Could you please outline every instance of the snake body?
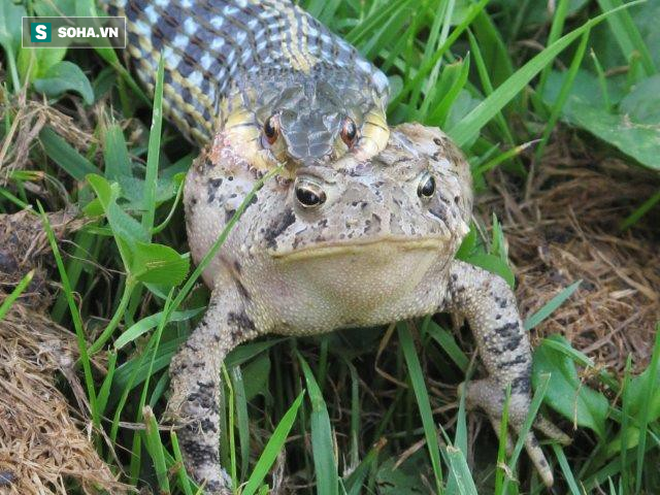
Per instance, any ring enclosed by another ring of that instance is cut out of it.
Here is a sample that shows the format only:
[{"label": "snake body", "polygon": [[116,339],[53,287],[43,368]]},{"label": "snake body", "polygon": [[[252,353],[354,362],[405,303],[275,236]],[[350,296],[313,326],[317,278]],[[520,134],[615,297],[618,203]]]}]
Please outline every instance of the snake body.
[{"label": "snake body", "polygon": [[[318,21],[288,0],[106,0],[108,13],[127,17],[128,44],[127,55],[137,74],[149,91],[153,91],[160,55],[164,57],[164,113],[194,142],[203,146],[220,130],[228,132],[249,161],[256,166],[267,166],[271,162],[287,161],[302,164],[309,161],[332,161],[351,149],[370,156],[383,149],[389,136],[385,113],[388,96],[388,82],[384,74],[361,56],[356,49],[331,32]],[[348,142],[345,136],[354,130],[357,138]],[[270,139],[273,129],[276,133],[275,139]]]}]

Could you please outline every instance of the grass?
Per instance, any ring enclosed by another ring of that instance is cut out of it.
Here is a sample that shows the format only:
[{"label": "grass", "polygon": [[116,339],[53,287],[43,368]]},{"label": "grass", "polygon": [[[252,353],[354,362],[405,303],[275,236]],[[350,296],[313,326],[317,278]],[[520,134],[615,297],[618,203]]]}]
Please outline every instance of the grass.
[{"label": "grass", "polygon": [[[172,127],[162,122],[162,69],[152,104],[146,99],[113,51],[84,52],[71,50],[66,55],[92,87],[98,115],[86,128],[97,139],[89,148],[44,126],[30,155],[35,174],[15,171],[2,191],[1,212],[13,212],[27,205],[41,212],[50,239],[62,289],[52,310],[53,319],[76,333],[80,348],[80,366],[94,428],[107,434],[109,444],[94,436],[99,451],[127,483],[168,493],[199,493],[183,469],[177,436],[159,426],[166,399],[169,360],[199,319],[209,295],[197,280],[251,199],[249,194],[209,254],[193,271],[189,265],[181,204],[182,178],[195,152]],[[474,371],[444,317],[379,329],[353,330],[307,339],[268,337],[241,346],[227,358],[221,457],[239,494],[263,494],[278,481],[297,493],[342,494],[393,493],[543,493],[537,474],[520,462],[522,443],[517,441],[511,458],[492,432],[480,433],[476,453],[468,447],[468,416],[464,402],[446,393]],[[657,74],[653,53],[637,27],[636,6],[616,0],[584,2],[576,11],[568,0],[559,0],[555,17],[547,18],[543,2],[408,0],[361,2],[354,0],[306,1],[301,4],[386,70],[394,88],[389,109],[391,124],[414,119],[444,128],[464,150],[472,163],[477,193],[488,192],[483,175],[498,166],[524,180],[531,163],[522,157],[530,142],[541,139],[534,156],[538,167],[561,119],[578,76],[588,63],[587,49],[595,62],[596,93],[603,94],[608,111],[616,111],[607,73],[621,59],[631,67],[627,77],[635,83]],[[544,448],[552,463],[560,493],[659,493],[658,457],[660,404],[657,382],[660,342],[658,338],[648,370],[638,376],[612,377],[562,339],[546,339],[536,353],[534,409],[562,420],[566,432],[576,423],[574,446]],[[24,86],[34,98],[34,74],[44,74],[61,60],[36,57],[29,71],[23,62],[30,54],[16,45],[11,19],[21,9],[3,4],[0,19],[0,40],[11,75],[3,84],[4,102],[13,102]],[[49,176],[48,207],[62,206],[61,191],[90,217],[101,217],[76,234],[71,245],[58,247],[31,183]],[[501,229],[495,218],[491,238],[483,238],[473,229],[458,256],[500,274],[514,284]],[[3,155],[10,151],[19,132],[20,105],[5,105],[0,129]],[[531,331],[578,290],[578,280],[525,320]],[[659,198],[640,198],[639,208],[623,224],[633,227]],[[30,283],[29,273],[0,307],[0,319]],[[597,53],[593,33],[610,38],[618,56]],[[107,374],[93,370],[91,356],[107,355]],[[64,95],[49,100],[57,107],[71,112],[74,100]],[[558,97],[550,102],[544,95],[554,84]],[[560,66],[568,67],[561,82],[553,77]],[[46,7],[29,2],[26,13]],[[523,46],[534,35],[535,51]],[[79,105],[89,119],[91,107]],[[594,377],[583,384],[583,373]],[[54,2],[66,11],[66,2]]]}]

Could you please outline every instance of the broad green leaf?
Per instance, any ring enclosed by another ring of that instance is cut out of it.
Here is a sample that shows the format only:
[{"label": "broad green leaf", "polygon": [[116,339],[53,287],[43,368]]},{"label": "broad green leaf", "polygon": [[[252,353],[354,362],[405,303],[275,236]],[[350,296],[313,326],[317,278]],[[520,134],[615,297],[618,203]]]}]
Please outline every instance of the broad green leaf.
[{"label": "broad green leaf", "polygon": [[14,53],[21,43],[21,29],[22,17],[27,15],[24,5],[16,4],[9,1],[4,1],[0,3],[0,45],[5,51]]},{"label": "broad green leaf", "polygon": [[[145,180],[125,175],[121,175],[117,179],[121,187],[122,197],[127,199],[130,203],[125,207],[135,210],[145,210],[145,196],[144,189],[146,182]],[[166,179],[157,179],[156,182],[155,200],[157,204],[167,201],[176,195],[178,183],[172,178]]]},{"label": "broad green leaf", "polygon": [[34,0],[31,2],[37,16],[59,16],[63,15],[68,16],[75,16],[75,5],[78,0],[59,0],[55,3],[51,0]]},{"label": "broad green leaf", "polygon": [[640,429],[631,425],[626,428],[625,442],[621,432],[617,433],[615,437],[607,444],[606,451],[608,457],[611,457],[622,451],[622,449],[631,449],[638,446],[640,435]]},{"label": "broad green leaf", "polygon": [[91,105],[94,101],[94,93],[91,85],[87,77],[77,65],[67,61],[61,61],[48,69],[41,78],[37,79],[33,82],[35,89],[52,98],[57,97],[68,91],[72,91],[77,93],[82,96],[87,105]]},{"label": "broad green leaf", "polygon": [[30,81],[33,82],[39,78],[44,78],[51,68],[62,61],[67,51],[66,47],[44,49],[28,47],[19,47],[18,52],[18,57],[17,61],[19,73],[23,82],[26,78],[29,70]]},{"label": "broad green leaf", "polygon": [[[608,413],[608,401],[602,394],[592,389],[580,381],[574,362],[564,354],[549,346],[543,342],[534,352],[533,382],[536,386],[540,381],[542,375],[547,374],[551,376],[545,401],[548,405],[570,420],[576,422],[579,426],[588,427],[603,438],[605,431],[605,423]],[[546,340],[556,340],[568,344],[562,336],[553,336]]]},{"label": "broad green leaf", "polygon": [[660,75],[655,75],[639,82],[633,87],[631,92],[624,97],[621,101],[619,111],[623,114],[629,117],[631,121],[641,124],[647,124],[651,126],[660,126]]},{"label": "broad green leaf", "polygon": [[171,247],[159,244],[137,242],[134,247],[133,254],[133,260],[131,268],[132,274],[139,280],[146,283],[175,286],[181,283],[185,278],[188,272],[190,264],[189,257],[180,254]]},{"label": "broad green leaf", "polygon": [[21,39],[21,30],[22,16],[27,16],[24,5],[17,5],[9,1],[5,0],[0,2],[0,45],[4,50],[6,55],[5,59],[9,68],[14,93],[17,93],[20,88],[20,82],[17,67],[16,52],[20,49]]},{"label": "broad green leaf", "polygon": [[89,174],[86,178],[94,190],[102,206],[106,217],[110,226],[124,263],[127,269],[131,269],[136,264],[132,262],[137,243],[148,243],[148,237],[141,224],[117,205],[116,201],[120,193],[119,187],[116,183],[110,184],[103,176],[96,174]]},{"label": "broad green leaf", "polygon": [[[660,169],[660,116],[657,112],[659,100],[657,94],[653,94],[653,88],[658,88],[660,80],[655,77],[645,80],[635,87],[630,95],[621,99],[621,108],[623,113],[610,113],[605,107],[596,77],[590,75],[584,71],[580,71],[570,94],[562,110],[562,120],[568,123],[582,128],[621,150],[646,166],[656,170]],[[550,106],[554,102],[565,75],[554,72],[549,75],[544,98]],[[613,90],[610,95],[614,94],[613,101],[619,101],[619,93],[615,86],[609,84],[608,88]],[[643,120],[633,120],[641,117]]]}]

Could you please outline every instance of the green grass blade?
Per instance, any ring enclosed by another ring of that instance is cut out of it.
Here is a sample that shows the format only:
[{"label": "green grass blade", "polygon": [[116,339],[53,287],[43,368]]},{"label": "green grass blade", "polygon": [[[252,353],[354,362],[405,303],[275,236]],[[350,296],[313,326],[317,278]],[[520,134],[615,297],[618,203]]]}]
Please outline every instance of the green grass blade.
[{"label": "green grass blade", "polygon": [[13,304],[28,286],[32,280],[35,273],[35,269],[32,269],[21,279],[14,289],[4,300],[0,306],[0,320],[2,320],[7,313],[11,308]]},{"label": "green grass blade", "polygon": [[475,138],[484,126],[522,90],[539,72],[576,39],[614,13],[642,2],[644,0],[640,0],[627,4],[620,8],[598,16],[588,21],[580,27],[564,36],[535,56],[501,85],[487,98],[483,101],[458,124],[447,132],[459,146],[464,146]]},{"label": "green grass blade", "polygon": [[458,25],[454,29],[447,39],[426,62],[421,65],[415,76],[408,79],[400,93],[388,106],[388,112],[394,110],[404,99],[412,91],[420,86],[438,62],[466,29],[474,19],[486,6],[489,0],[481,0],[477,3],[470,6],[469,11],[466,15],[464,20]]},{"label": "green grass blade", "polygon": [[51,249],[53,253],[61,280],[63,289],[66,295],[74,326],[80,355],[80,361],[82,362],[88,398],[94,421],[96,426],[99,426],[100,417],[97,405],[97,398],[91,366],[91,362],[87,350],[87,345],[85,337],[85,332],[81,317],[66,271],[59,249],[56,238],[51,226],[48,218],[41,204],[42,203],[38,203],[38,207]]},{"label": "green grass blade", "polygon": [[629,354],[627,358],[623,381],[623,386],[621,396],[622,409],[621,430],[622,447],[620,455],[621,469],[621,481],[626,490],[630,490],[631,486],[630,479],[630,472],[627,468],[627,458],[629,450],[625,441],[628,437],[630,422],[630,410],[631,406],[630,389],[631,382],[632,356]]},{"label": "green grass blade", "polygon": [[504,468],[506,461],[506,452],[507,440],[509,437],[508,421],[509,413],[509,408],[511,393],[511,386],[507,386],[505,399],[502,416],[500,423],[499,437],[497,457],[497,468],[495,478],[495,494],[503,494],[503,489],[506,472]]},{"label": "green grass blade", "polygon": [[580,490],[575,479],[575,478],[565,454],[561,446],[555,443],[554,442],[551,446],[556,457],[559,463],[560,467],[569,487],[571,495],[582,495],[583,492]]},{"label": "green grass blade", "polygon": [[639,422],[640,436],[637,448],[637,459],[636,474],[635,493],[638,494],[642,491],[642,481],[645,462],[645,457],[648,433],[647,429],[649,422],[651,399],[654,396],[653,391],[657,388],[658,372],[658,367],[660,360],[660,323],[657,323],[655,331],[655,342],[651,359],[649,366],[649,374],[644,387],[642,405],[640,413]]},{"label": "green grass blade", "polygon": [[117,353],[110,351],[108,355],[107,373],[99,390],[97,401],[99,415],[103,417],[107,405],[116,368],[117,357]]},{"label": "green grass blade", "polygon": [[150,407],[146,406],[142,414],[144,419],[144,423],[146,427],[145,433],[147,449],[153,461],[158,483],[160,489],[160,493],[170,493],[170,488],[168,476],[168,471],[165,459],[164,447],[161,440],[157,421]]},{"label": "green grass blade", "polygon": [[124,318],[126,309],[129,303],[133,291],[136,286],[136,282],[130,276],[125,282],[124,289],[119,304],[110,321],[96,341],[90,346],[88,351],[90,355],[92,355],[100,351],[108,340],[109,340],[123,318]]},{"label": "green grass blade", "polygon": [[399,339],[403,352],[408,370],[410,380],[415,395],[425,434],[428,449],[435,478],[435,487],[438,493],[442,493],[443,479],[442,469],[440,463],[440,459],[437,432],[431,408],[430,401],[422,370],[407,323],[399,322],[397,328]]},{"label": "green grass blade", "polygon": [[535,158],[538,162],[542,158],[546,145],[555,126],[560,116],[562,110],[570,94],[572,87],[581,65],[585,54],[590,33],[590,30],[586,30],[582,37],[560,90],[557,100],[554,102],[548,122],[546,124],[541,140],[535,152]]},{"label": "green grass blade", "polygon": [[[550,45],[559,39],[563,31],[566,18],[570,4],[570,0],[560,0],[556,7],[547,41],[547,45]],[[542,71],[536,91],[542,95],[548,77],[554,64],[548,64]]]},{"label": "green grass blade", "polygon": [[660,200],[660,191],[659,191],[649,198],[638,208],[621,223],[620,230],[627,230],[635,224],[655,206]]},{"label": "green grass blade", "polygon": [[247,475],[249,465],[250,445],[248,409],[245,387],[242,370],[240,366],[235,366],[231,368],[231,374],[232,386],[234,390],[234,397],[236,412],[236,425],[238,430],[241,458],[241,470],[240,479],[244,479]]},{"label": "green grass blade", "polygon": [[[150,330],[156,327],[165,316],[163,311],[156,313],[148,316],[135,323],[125,331],[114,341],[114,349],[120,349],[129,343],[134,341]],[[187,321],[203,312],[204,307],[194,309],[174,312],[169,315],[168,319],[168,323]]]},{"label": "green grass blade", "polygon": [[431,321],[428,326],[429,332],[431,336],[447,354],[461,371],[467,372],[469,364],[469,359],[460,348],[451,332],[437,325],[435,322]]},{"label": "green grass blade", "polygon": [[105,166],[105,176],[110,180],[116,181],[121,176],[131,176],[131,162],[123,132],[121,127],[117,124],[112,124],[106,129],[103,153]]},{"label": "green grass blade", "polygon": [[327,407],[313,373],[311,369],[301,354],[297,353],[306,382],[310,401],[312,405],[311,424],[312,450],[317,483],[317,495],[337,495],[339,491],[339,482],[337,462],[334,455],[334,445],[331,425]]},{"label": "green grass blade", "polygon": [[142,224],[147,232],[151,233],[154,223],[156,204],[156,185],[158,177],[158,173],[160,154],[162,123],[163,90],[164,70],[164,58],[161,53],[157,72],[152,113],[152,121],[149,136],[147,163],[144,187],[144,202],[145,210],[142,216]]},{"label": "green grass blade", "polygon": [[359,45],[363,39],[368,39],[375,35],[381,25],[403,8],[411,1],[409,0],[394,0],[381,9],[378,9],[352,30],[346,34],[345,38],[350,44]]},{"label": "green grass blade", "polygon": [[364,481],[369,472],[376,464],[379,453],[386,444],[386,440],[383,439],[377,442],[369,451],[362,461],[348,477],[345,481],[344,485],[347,495],[361,495]]},{"label": "green grass blade", "polygon": [[58,164],[61,168],[75,179],[82,182],[88,174],[100,174],[99,170],[61,137],[55,131],[49,127],[44,127],[39,134],[39,139],[49,157]]},{"label": "green grass blade", "polygon": [[[433,24],[431,26],[423,56],[422,64],[428,61],[433,55],[434,51],[444,44],[446,40],[455,2],[451,0],[444,1],[440,0],[437,4],[434,14]],[[410,100],[410,108],[409,117],[415,120],[420,120],[428,113],[428,109],[431,102],[430,94],[432,89],[436,85],[442,60],[442,58],[438,58],[435,62],[427,80],[423,86],[421,84],[414,88],[412,96]],[[417,113],[413,110],[417,108],[422,89],[423,88],[426,95],[421,107]]]},{"label": "green grass blade", "polygon": [[531,330],[537,326],[547,318],[569,298],[579,287],[583,280],[579,280],[564,289],[558,294],[555,296],[538,311],[526,319],[524,323],[524,328],[527,330]]},{"label": "green grass blade", "polygon": [[461,450],[452,446],[448,446],[447,451],[448,463],[458,487],[458,493],[461,495],[479,495],[465,457]]},{"label": "green grass blade", "polygon": [[185,470],[184,463],[177,436],[175,431],[173,429],[170,433],[172,448],[177,466],[177,476],[179,480],[179,483],[186,495],[193,495],[193,491],[190,480]]},{"label": "green grass blade", "polygon": [[357,370],[353,364],[347,359],[345,359],[345,363],[349,371],[351,379],[351,409],[350,432],[350,439],[349,468],[353,468],[359,464],[359,440],[360,424],[361,420],[360,415],[360,411],[359,378]]},{"label": "green grass blade", "polygon": [[[630,14],[627,10],[621,10],[615,15],[608,18],[608,23],[626,59],[629,61],[635,51],[639,53],[645,71],[647,76],[651,76],[657,73],[657,69],[654,64],[653,59],[648,48],[645,43]],[[604,12],[610,12],[626,5],[620,0],[598,0],[598,3]]]},{"label": "green grass blade", "polygon": [[226,366],[222,366],[222,372],[226,388],[229,393],[227,394],[226,399],[228,406],[229,413],[228,422],[228,427],[226,431],[229,441],[230,465],[230,474],[232,481],[232,485],[237,488],[238,484],[236,454],[235,431],[235,410],[234,391],[232,381],[227,371]]},{"label": "green grass blade", "polygon": [[[526,419],[518,434],[519,435],[508,463],[508,467],[511,473],[515,472],[515,468],[521,453],[524,446],[524,441],[531,428],[536,417],[548,387],[550,376],[546,374],[536,390],[531,401]],[[506,493],[509,483],[509,477],[505,478],[502,493]]]},{"label": "green grass blade", "polygon": [[240,495],[253,495],[258,489],[283,447],[287,437],[295,421],[305,393],[303,391],[296,399],[284,415],[271,436],[253,470],[248,481],[242,491]]}]

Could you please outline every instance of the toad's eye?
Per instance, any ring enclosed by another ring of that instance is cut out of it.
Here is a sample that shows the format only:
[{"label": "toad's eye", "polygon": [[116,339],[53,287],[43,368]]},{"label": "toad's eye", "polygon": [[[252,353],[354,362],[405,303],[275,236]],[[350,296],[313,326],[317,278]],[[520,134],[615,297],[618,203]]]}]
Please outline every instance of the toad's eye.
[{"label": "toad's eye", "polygon": [[277,117],[273,115],[266,120],[263,127],[263,131],[267,142],[272,145],[277,139],[279,132],[279,125]]},{"label": "toad's eye", "polygon": [[295,185],[295,192],[296,198],[302,207],[307,209],[317,207],[323,204],[326,200],[326,195],[322,188],[317,183],[302,179],[297,179]]},{"label": "toad's eye", "polygon": [[436,188],[436,183],[434,177],[427,173],[422,176],[422,177],[419,183],[417,191],[418,196],[423,199],[430,199],[434,195]]},{"label": "toad's eye", "polygon": [[350,148],[356,143],[358,136],[357,126],[354,121],[350,118],[346,116],[341,132],[341,137],[344,143]]}]

